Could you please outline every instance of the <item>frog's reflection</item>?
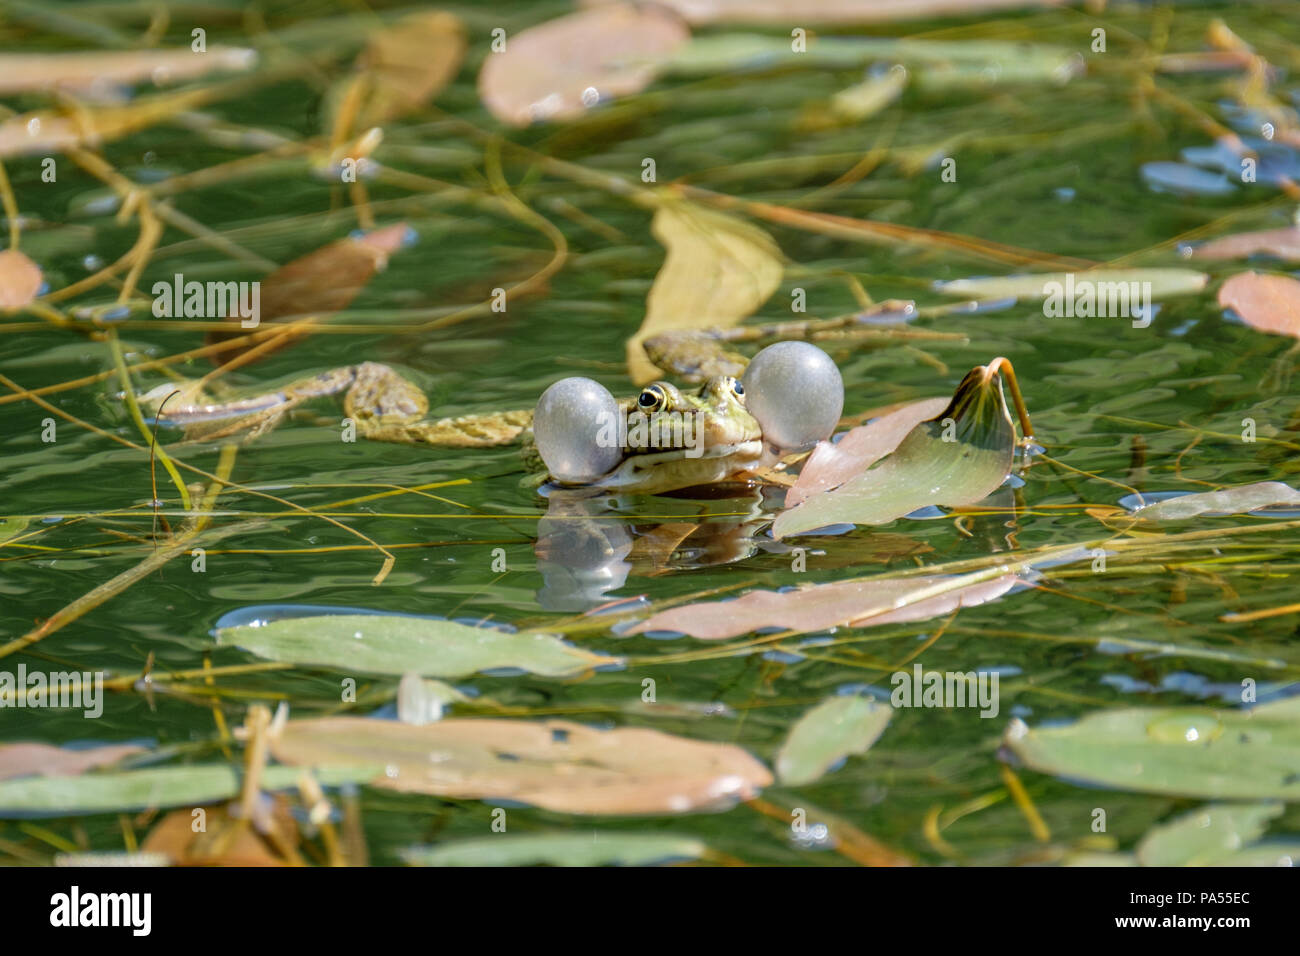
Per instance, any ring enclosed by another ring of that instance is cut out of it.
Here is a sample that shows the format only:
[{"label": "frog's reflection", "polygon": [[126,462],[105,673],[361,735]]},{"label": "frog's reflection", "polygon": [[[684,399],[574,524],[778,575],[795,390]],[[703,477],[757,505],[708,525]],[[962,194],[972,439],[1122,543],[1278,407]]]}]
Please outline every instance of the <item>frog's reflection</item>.
[{"label": "frog's reflection", "polygon": [[764,509],[762,492],[748,485],[731,485],[712,489],[708,500],[701,500],[699,488],[691,498],[621,496],[559,489],[549,491],[547,513],[539,522],[535,552],[543,582],[536,599],[546,610],[582,612],[607,602],[610,594],[623,587],[631,573],[646,575],[734,562],[744,559],[759,549],[754,536],[771,517]]}]

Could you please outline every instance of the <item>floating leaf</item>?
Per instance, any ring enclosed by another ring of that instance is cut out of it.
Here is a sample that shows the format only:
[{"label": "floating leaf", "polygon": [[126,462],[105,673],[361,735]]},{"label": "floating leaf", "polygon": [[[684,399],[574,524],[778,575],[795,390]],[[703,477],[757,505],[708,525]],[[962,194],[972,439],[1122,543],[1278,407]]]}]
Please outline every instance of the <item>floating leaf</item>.
[{"label": "floating leaf", "polygon": [[938,398],[911,403],[879,417],[870,423],[852,429],[836,442],[819,442],[803,466],[797,480],[786,494],[785,507],[793,507],[812,495],[835,488],[869,468],[878,460],[896,449],[901,440],[917,425],[941,414],[948,405],[950,399]]},{"label": "floating leaf", "polygon": [[218,644],[237,645],[264,658],[349,672],[392,675],[419,674],[423,676],[457,678],[496,668],[516,667],[543,676],[574,676],[600,665],[618,663],[620,659],[584,651],[548,634],[508,633],[490,628],[473,627],[452,621],[385,614],[342,614],[283,618],[266,622],[217,629],[215,634]]},{"label": "floating leaf", "polygon": [[1212,492],[1183,495],[1141,507],[1134,513],[1138,517],[1149,520],[1181,520],[1202,515],[1230,515],[1247,513],[1274,506],[1300,506],[1300,492],[1281,482],[1265,481]]},{"label": "floating leaf", "polygon": [[628,374],[637,385],[656,379],[661,372],[648,359],[641,344],[646,338],[673,330],[732,327],[754,312],[776,290],[784,271],[780,249],[764,230],[729,215],[674,198],[665,198],[652,219],[652,233],[666,249],[665,260],[647,297],[647,311],[639,331],[627,341]]},{"label": "floating leaf", "polygon": [[22,308],[31,303],[39,293],[43,280],[41,269],[22,252],[12,249],[0,251],[0,310]]},{"label": "floating leaf", "polygon": [[[408,242],[412,232],[404,222],[338,240],[288,263],[260,281],[260,320],[263,324],[282,317],[313,316],[318,319],[348,307],[375,274],[386,269],[389,256]],[[232,322],[232,332],[210,332],[206,340],[211,344],[247,334],[241,327],[240,315],[225,316]],[[240,354],[249,346],[220,350],[210,357],[214,364],[221,365]],[[263,355],[275,351],[263,349]]]},{"label": "floating leaf", "polygon": [[[139,811],[163,807],[204,805],[235,796],[240,791],[241,777],[236,769],[226,765],[209,764],[162,767],[128,771],[95,773],[75,776],[32,777],[0,781],[0,817],[36,813],[59,816],[79,814]],[[333,765],[318,775],[324,785],[367,781],[380,772],[373,758],[354,760],[351,766]],[[302,770],[291,767],[267,767],[261,778],[262,790],[294,788]]]},{"label": "floating leaf", "polygon": [[[1134,269],[1116,270],[1100,269],[1068,273],[1058,272],[972,278],[936,283],[935,290],[943,294],[965,298],[988,299],[1014,298],[1038,299],[1056,296],[1071,302],[1091,288],[1099,304],[1104,298],[1122,299],[1138,304],[1148,296],[1151,301],[1200,292],[1208,281],[1208,275],[1193,270],[1173,269]],[[1143,290],[1141,296],[1129,294],[1136,288]]]},{"label": "floating leaf", "polygon": [[504,51],[488,53],[477,82],[483,104],[501,122],[515,126],[526,126],[536,121],[570,119],[580,115],[597,102],[636,93],[654,81],[661,62],[690,37],[680,18],[660,6],[619,3],[562,16],[509,37]]},{"label": "floating leaf", "polygon": [[1300,281],[1287,276],[1246,272],[1232,276],[1219,288],[1218,301],[1222,307],[1231,309],[1247,324],[1256,330],[1300,337]]},{"label": "floating leaf", "polygon": [[600,833],[550,833],[515,836],[497,836],[459,841],[432,847],[414,847],[400,851],[400,856],[409,864],[419,866],[508,866],[541,865],[580,867],[616,864],[634,866],[700,858],[708,854],[707,846],[692,838],[658,834]]},{"label": "floating leaf", "polygon": [[0,780],[33,775],[46,776],[70,776],[80,774],[90,769],[114,763],[133,754],[144,752],[145,748],[135,745],[110,745],[72,750],[40,743],[15,743],[0,745]]},{"label": "floating leaf", "polygon": [[217,96],[213,89],[198,89],[144,98],[122,106],[83,107],[70,114],[42,111],[22,114],[0,121],[0,159],[18,155],[46,155],[82,145],[93,146],[119,138],[169,119],[184,111],[204,106]]},{"label": "floating leaf", "polygon": [[1135,849],[1139,863],[1144,866],[1186,866],[1233,865],[1233,857],[1249,844],[1254,843],[1267,829],[1269,821],[1283,813],[1283,806],[1277,802],[1248,805],[1219,804],[1203,807],[1179,817],[1172,822],[1155,827],[1144,836]]},{"label": "floating leaf", "polygon": [[[813,23],[861,24],[957,15],[971,16],[986,11],[1057,5],[1065,0],[871,0],[867,3],[862,0],[662,0],[663,4],[679,13],[692,24],[742,23],[787,25],[792,22]],[[599,6],[609,0],[586,0],[586,5]]]},{"label": "floating leaf", "polygon": [[80,91],[101,89],[107,84],[129,84],[148,79],[157,85],[180,82],[218,70],[247,70],[256,63],[257,55],[255,50],[216,45],[198,54],[190,48],[74,53],[0,54],[0,95],[49,89]]},{"label": "floating leaf", "polygon": [[810,783],[820,778],[838,761],[851,754],[861,754],[871,747],[881,735],[892,717],[892,707],[865,696],[841,695],[829,699],[809,710],[795,723],[777,756],[775,765],[778,778],[784,784],[794,786]]},{"label": "floating leaf", "polygon": [[1241,710],[1193,708],[1134,708],[1093,713],[1069,725],[1029,729],[1021,721],[1012,721],[1003,742],[1028,766],[1043,773],[1122,790],[1220,800],[1300,799],[1300,696]]},{"label": "floating leaf", "polygon": [[1191,252],[1191,258],[1216,260],[1248,257],[1259,254],[1269,255],[1285,261],[1300,261],[1300,227],[1293,226],[1285,228],[1237,234],[1208,241],[1197,246]]},{"label": "floating leaf", "polygon": [[1008,413],[996,362],[972,370],[960,383],[949,406],[936,417],[916,425],[886,459],[833,490],[810,495],[800,503],[778,514],[771,531],[777,539],[840,523],[883,524],[930,505],[963,506],[979,502],[1001,486],[1012,466],[1015,444],[1015,430]]},{"label": "floating leaf", "polygon": [[[726,639],[773,626],[801,633],[815,632],[838,626],[871,626],[924,620],[952,612],[955,608],[975,606],[1001,597],[1020,580],[1012,573],[989,580],[977,579],[964,584],[961,578],[949,576],[922,576],[899,579],[871,578],[828,583],[786,591],[752,591],[737,599],[684,605],[659,612],[629,630],[632,634],[659,631],[675,631],[706,640]],[[912,597],[937,587],[942,592],[910,602]]]},{"label": "floating leaf", "polygon": [[336,717],[290,722],[271,742],[272,753],[283,762],[314,767],[380,761],[387,770],[371,783],[385,789],[467,799],[506,799],[560,812],[587,814],[661,814],[715,808],[752,796],[772,781],[768,770],[744,750],[733,745],[696,741],[646,729],[599,730],[570,722],[453,718],[419,727],[375,719]]}]

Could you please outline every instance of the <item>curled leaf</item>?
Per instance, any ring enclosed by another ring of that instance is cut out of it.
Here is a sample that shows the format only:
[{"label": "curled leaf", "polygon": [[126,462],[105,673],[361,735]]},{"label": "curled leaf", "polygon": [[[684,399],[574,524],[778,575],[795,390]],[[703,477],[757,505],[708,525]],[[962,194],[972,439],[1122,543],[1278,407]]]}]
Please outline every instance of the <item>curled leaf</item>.
[{"label": "curled leaf", "polygon": [[905,436],[917,425],[938,415],[947,407],[950,399],[938,398],[911,403],[879,417],[867,424],[852,429],[836,442],[819,442],[803,466],[795,483],[786,494],[785,507],[793,507],[812,495],[835,488],[869,468],[877,461],[894,450]]},{"label": "curled leaf", "polygon": [[831,490],[813,494],[777,515],[772,532],[777,539],[840,523],[881,525],[933,504],[956,507],[977,503],[1001,486],[1012,466],[1015,446],[1015,430],[1007,410],[997,363],[974,368],[961,382],[947,408],[938,415],[915,426],[888,457],[875,466]]},{"label": "curled leaf", "polygon": [[317,767],[380,761],[387,769],[371,783],[385,789],[466,799],[508,799],[555,811],[582,814],[665,814],[717,808],[754,795],[773,779],[767,769],[744,750],[733,745],[696,741],[646,729],[599,730],[570,722],[453,718],[419,727],[388,721],[360,718],[338,717],[289,722],[271,741],[272,754],[285,763]]}]

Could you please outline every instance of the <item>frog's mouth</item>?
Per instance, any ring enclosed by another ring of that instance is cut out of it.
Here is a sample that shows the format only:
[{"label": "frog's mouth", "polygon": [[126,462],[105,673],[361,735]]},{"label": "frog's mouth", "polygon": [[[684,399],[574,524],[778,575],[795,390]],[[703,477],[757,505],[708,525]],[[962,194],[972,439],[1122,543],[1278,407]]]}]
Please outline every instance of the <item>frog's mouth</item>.
[{"label": "frog's mouth", "polygon": [[648,485],[675,487],[684,487],[689,484],[713,481],[743,469],[745,465],[759,460],[763,452],[763,443],[760,438],[726,443],[711,444],[699,454],[692,454],[694,447],[634,451],[629,450],[620,464],[595,484],[601,487],[620,487]]}]

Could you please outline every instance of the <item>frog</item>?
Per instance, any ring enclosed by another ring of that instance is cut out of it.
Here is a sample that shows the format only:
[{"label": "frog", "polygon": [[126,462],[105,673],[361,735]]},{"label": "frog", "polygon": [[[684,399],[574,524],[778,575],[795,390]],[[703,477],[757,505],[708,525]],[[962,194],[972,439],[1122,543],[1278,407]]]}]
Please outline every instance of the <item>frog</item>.
[{"label": "frog", "polygon": [[[648,384],[635,396],[618,403],[618,416],[627,425],[608,468],[578,480],[560,480],[550,473],[535,441],[532,408],[428,420],[429,402],[422,389],[389,365],[371,361],[331,369],[249,397],[217,402],[205,393],[206,378],[165,383],[137,397],[158,423],[183,428],[185,440],[212,441],[240,435],[248,442],[270,431],[301,403],[340,394],[345,416],[362,439],[457,448],[482,448],[520,442],[527,475],[523,483],[536,488],[551,486],[657,494],[739,478],[746,480],[773,458],[773,442],[750,407],[742,375],[748,377],[751,360],[727,347],[732,343],[779,336],[783,342],[826,336],[841,338],[858,332],[878,336],[880,315],[908,316],[915,306],[892,299],[849,317],[762,326],[667,331],[642,343],[654,365],[700,387],[694,390],[680,388],[665,379]],[[691,443],[650,446],[634,441],[634,418],[652,425],[669,417],[690,425]]]}]

